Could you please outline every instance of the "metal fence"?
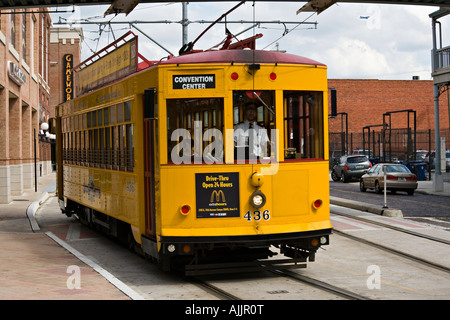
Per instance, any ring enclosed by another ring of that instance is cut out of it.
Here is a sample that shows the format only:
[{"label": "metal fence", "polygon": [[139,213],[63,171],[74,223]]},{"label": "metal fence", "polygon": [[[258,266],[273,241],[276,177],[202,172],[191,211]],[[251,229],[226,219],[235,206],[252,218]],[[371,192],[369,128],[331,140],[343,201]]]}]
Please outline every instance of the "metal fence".
[{"label": "metal fence", "polygon": [[[420,131],[415,132],[409,128],[404,129],[372,130],[370,132],[352,133],[347,134],[343,132],[329,132],[329,155],[330,159],[346,154],[351,154],[358,150],[366,150],[364,153],[372,158],[379,158],[387,161],[392,160],[418,160],[416,157],[416,150],[434,151],[435,147],[435,137],[434,130]],[[450,129],[444,129],[440,131],[440,137],[445,137],[447,149],[450,148]]]}]

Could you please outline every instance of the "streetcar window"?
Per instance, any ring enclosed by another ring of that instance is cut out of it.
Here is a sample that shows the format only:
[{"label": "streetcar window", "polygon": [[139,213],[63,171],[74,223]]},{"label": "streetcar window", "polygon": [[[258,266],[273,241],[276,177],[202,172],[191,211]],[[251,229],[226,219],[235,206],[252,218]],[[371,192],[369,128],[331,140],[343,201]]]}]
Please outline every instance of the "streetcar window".
[{"label": "streetcar window", "polygon": [[66,163],[70,163],[85,166],[96,167],[133,172],[134,168],[133,125],[131,122],[132,116],[132,101],[121,103],[93,111],[86,112],[80,115],[76,115],[62,119],[63,128],[63,159]]},{"label": "streetcar window", "polygon": [[111,127],[111,163],[113,167],[113,169],[117,169],[118,156],[117,155],[118,148],[117,143],[117,128],[118,127],[115,126]]},{"label": "streetcar window", "polygon": [[96,127],[97,125],[97,113],[98,112],[95,111],[91,112],[92,116],[92,127]]},{"label": "streetcar window", "polygon": [[105,163],[107,166],[111,165],[111,145],[110,141],[111,137],[110,131],[111,133],[111,129],[110,127],[106,127],[105,130],[105,154],[106,152],[105,159]]},{"label": "streetcar window", "polygon": [[275,99],[275,91],[243,90],[235,90],[233,93],[233,99],[234,147],[234,160],[261,159],[269,159],[275,157]]},{"label": "streetcar window", "polygon": [[115,124],[116,122],[116,107],[117,106],[113,105],[111,106],[110,107],[110,124]]},{"label": "streetcar window", "polygon": [[125,157],[124,148],[125,136],[124,127],[125,126],[122,125],[118,126],[119,131],[118,132],[118,142],[119,162],[119,169],[123,170],[125,166]]},{"label": "streetcar window", "polygon": [[102,128],[97,130],[99,130],[99,162],[102,167],[103,167],[105,161],[104,156],[104,150],[105,146],[104,141],[104,129]]},{"label": "streetcar window", "polygon": [[87,115],[86,113],[82,115],[82,128],[87,128]]},{"label": "streetcar window", "polygon": [[97,111],[97,120],[98,126],[102,126],[103,124],[103,120],[102,109],[101,109]]},{"label": "streetcar window", "polygon": [[125,141],[126,143],[126,166],[128,171],[133,171],[134,163],[134,156],[133,135],[133,126],[132,124],[128,124],[124,127],[126,127],[126,133],[125,131],[126,137]]},{"label": "streetcar window", "polygon": [[222,98],[193,98],[189,99],[167,99],[168,162],[176,164],[223,163],[223,145],[224,123],[223,115],[224,105]]},{"label": "streetcar window", "polygon": [[99,129],[94,129],[93,132],[93,150],[94,164],[97,165],[99,164],[99,133]]},{"label": "streetcar window", "polygon": [[84,131],[80,131],[80,161],[83,166],[85,162],[85,135]]},{"label": "streetcar window", "polygon": [[117,123],[119,123],[123,122],[123,103],[119,103],[121,104],[117,104],[117,109],[116,107],[117,115]]},{"label": "streetcar window", "polygon": [[323,116],[323,93],[310,91],[284,91],[284,139],[285,159],[324,159],[324,139]]},{"label": "streetcar window", "polygon": [[90,112],[86,114],[87,118],[87,128],[91,128],[91,114]]},{"label": "streetcar window", "polygon": [[131,121],[131,103],[132,102],[128,101],[124,103],[124,120],[125,122],[130,121]]}]

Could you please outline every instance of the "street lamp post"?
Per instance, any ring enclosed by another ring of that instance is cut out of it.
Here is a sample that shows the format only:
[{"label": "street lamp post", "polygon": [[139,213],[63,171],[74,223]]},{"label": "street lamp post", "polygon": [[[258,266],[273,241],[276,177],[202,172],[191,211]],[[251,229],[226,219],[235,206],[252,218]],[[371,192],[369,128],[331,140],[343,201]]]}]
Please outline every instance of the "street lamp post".
[{"label": "street lamp post", "polygon": [[[56,137],[54,134],[50,134],[48,131],[49,127],[48,123],[44,122],[42,123],[41,124],[41,129],[38,134],[39,138],[39,142],[54,144],[55,142]],[[37,184],[38,186],[37,179],[38,181],[37,174],[37,147],[36,134],[36,130],[34,127],[34,165],[35,187],[35,192],[37,192]]]}]

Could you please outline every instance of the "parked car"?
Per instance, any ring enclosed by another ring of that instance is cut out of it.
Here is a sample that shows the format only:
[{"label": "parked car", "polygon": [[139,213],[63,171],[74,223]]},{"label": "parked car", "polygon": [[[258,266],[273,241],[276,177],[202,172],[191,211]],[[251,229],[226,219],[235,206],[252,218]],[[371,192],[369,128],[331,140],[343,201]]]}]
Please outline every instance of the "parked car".
[{"label": "parked car", "polygon": [[420,149],[421,150],[416,150],[416,160],[418,160],[425,161],[427,156],[429,152],[430,151],[426,150]]},{"label": "parked car", "polygon": [[[424,160],[430,167],[431,165],[430,169],[435,169],[435,151],[431,151],[433,152],[427,154]],[[446,150],[445,155],[445,162],[446,162],[445,166],[445,170],[446,172],[450,172],[450,150]],[[431,156],[431,163],[429,160]]]},{"label": "parked car", "polygon": [[329,168],[331,169],[338,163],[341,156],[346,155],[347,155],[347,152],[343,153],[342,150],[336,150],[334,151],[333,151],[330,157],[329,164]]},{"label": "parked car", "polygon": [[432,151],[427,153],[427,154],[424,159],[423,159],[426,164],[427,162],[427,166],[430,170],[435,168],[434,159],[435,161],[435,152],[434,150]]},{"label": "parked car", "polygon": [[446,172],[450,172],[450,150],[447,150],[446,153]]},{"label": "parked car", "polygon": [[363,150],[362,148],[358,148],[353,150],[352,154],[357,155],[365,155],[369,157],[369,158],[373,158],[374,156],[373,150],[372,152],[370,149],[370,151],[366,149],[367,150]]},{"label": "parked car", "polygon": [[367,170],[367,173],[362,176],[360,182],[360,191],[364,192],[368,189],[373,189],[378,193],[382,193],[384,189],[384,168],[386,168],[386,189],[390,191],[394,194],[398,191],[406,191],[409,195],[413,195],[418,185],[417,180],[417,176],[410,171],[404,164],[380,163]]},{"label": "parked car", "polygon": [[364,174],[366,170],[372,167],[372,165],[366,155],[347,155],[339,158],[339,162],[335,165],[334,165],[331,173],[331,177],[333,181],[338,181],[342,179],[344,183],[352,179],[358,179]]}]

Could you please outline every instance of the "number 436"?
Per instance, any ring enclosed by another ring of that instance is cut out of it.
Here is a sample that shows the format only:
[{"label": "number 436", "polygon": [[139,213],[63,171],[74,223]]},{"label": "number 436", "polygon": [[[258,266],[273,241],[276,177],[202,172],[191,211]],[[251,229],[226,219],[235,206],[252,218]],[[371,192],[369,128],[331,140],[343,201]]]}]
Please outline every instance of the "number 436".
[{"label": "number 436", "polygon": [[257,210],[252,213],[251,211],[247,211],[245,215],[244,214],[244,219],[246,219],[248,221],[252,221],[252,219],[256,221],[260,221],[262,219],[266,220],[266,221],[270,219],[270,211],[268,210],[264,210],[261,214],[261,211]]}]

